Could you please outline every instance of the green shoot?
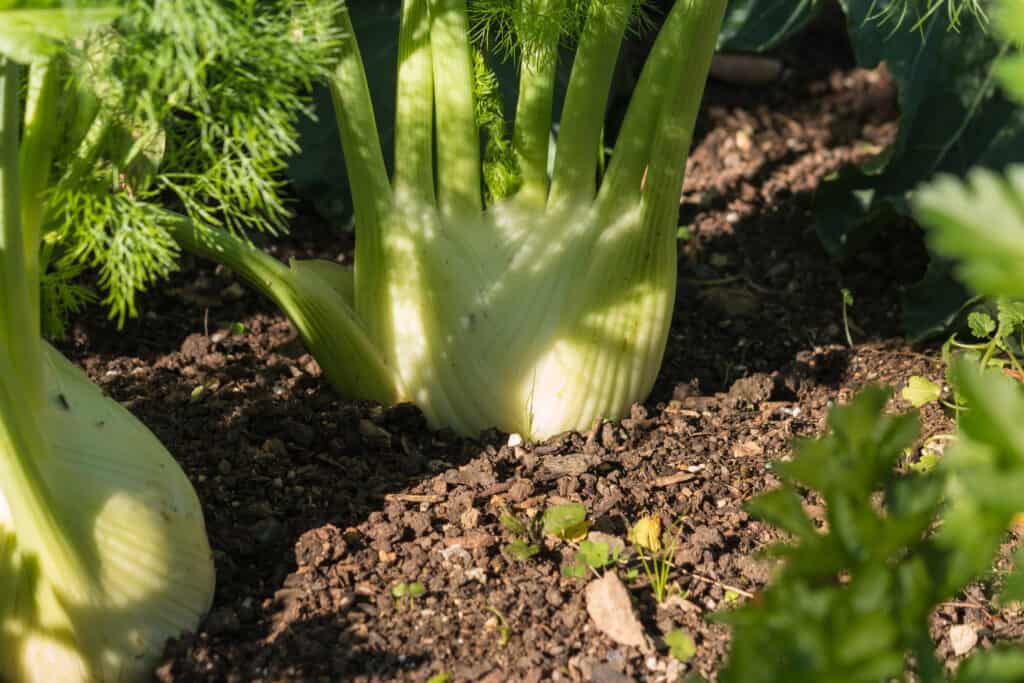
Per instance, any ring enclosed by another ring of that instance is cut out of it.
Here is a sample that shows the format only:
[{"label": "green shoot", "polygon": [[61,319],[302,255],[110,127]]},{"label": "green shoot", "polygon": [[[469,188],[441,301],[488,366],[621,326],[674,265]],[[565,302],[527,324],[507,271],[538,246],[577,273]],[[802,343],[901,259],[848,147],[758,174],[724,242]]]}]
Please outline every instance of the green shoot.
[{"label": "green shoot", "polygon": [[507,645],[510,639],[511,631],[506,616],[499,610],[492,606],[488,606],[488,610],[493,614],[498,621],[498,627],[500,643],[503,647]]},{"label": "green shoot", "polygon": [[392,586],[391,593],[396,602],[397,609],[411,609],[416,599],[424,595],[426,591],[423,585],[419,582],[401,582]]},{"label": "green shoot", "polygon": [[[652,532],[649,527],[654,526],[650,521],[659,519],[655,517],[642,518],[631,530],[630,538],[641,561],[643,569],[657,603],[661,604],[670,596],[669,583],[670,573],[674,565],[675,554],[682,532],[682,523],[682,514],[665,534],[668,540],[663,547],[660,536],[656,531]],[[656,526],[660,531],[660,520]]]},{"label": "green shoot", "polygon": [[854,303],[854,297],[849,289],[844,288],[841,290],[842,304],[842,317],[845,335],[848,346],[852,349],[854,345],[850,331],[850,326],[848,316],[848,308],[852,307]]}]

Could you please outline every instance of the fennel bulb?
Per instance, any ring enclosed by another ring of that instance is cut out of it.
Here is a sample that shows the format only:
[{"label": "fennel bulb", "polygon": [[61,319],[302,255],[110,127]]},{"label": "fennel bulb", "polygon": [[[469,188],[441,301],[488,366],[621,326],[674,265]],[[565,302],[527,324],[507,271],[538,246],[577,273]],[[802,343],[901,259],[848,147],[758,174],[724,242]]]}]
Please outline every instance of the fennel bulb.
[{"label": "fennel bulb", "polygon": [[17,683],[48,682],[75,683],[147,680],[167,638],[196,627],[211,604],[214,586],[214,568],[199,502],[185,474],[152,433],[117,402],[104,396],[79,369],[46,344],[44,354],[45,403],[38,417],[44,450],[39,453],[16,452],[12,438],[0,439],[0,458],[6,475],[13,461],[30,458],[35,481],[17,475],[0,479],[0,677]]},{"label": "fennel bulb", "polygon": [[[588,429],[598,418],[619,418],[650,392],[663,356],[674,302],[678,200],[695,119],[724,9],[724,0],[675,0],[638,83],[601,187],[595,187],[605,108],[618,48],[634,8],[634,0],[592,0],[579,40],[563,110],[552,176],[548,177],[549,136],[560,29],[545,19],[566,20],[579,5],[563,0],[489,0],[490,10],[508,9],[523,51],[511,159],[502,160],[518,176],[515,184],[494,170],[495,159],[480,160],[480,130],[474,93],[480,62],[471,52],[466,0],[403,0],[399,46],[394,175],[387,178],[364,69],[347,11],[339,12],[343,54],[330,82],[356,214],[355,272],[325,262],[282,264],[227,232],[183,218],[169,229],[182,246],[230,267],[284,308],[331,382],[345,395],[388,403],[411,401],[420,407],[434,427],[448,426],[468,436],[490,426],[540,439],[568,429]],[[484,181],[498,175],[512,194],[485,202]]]}]

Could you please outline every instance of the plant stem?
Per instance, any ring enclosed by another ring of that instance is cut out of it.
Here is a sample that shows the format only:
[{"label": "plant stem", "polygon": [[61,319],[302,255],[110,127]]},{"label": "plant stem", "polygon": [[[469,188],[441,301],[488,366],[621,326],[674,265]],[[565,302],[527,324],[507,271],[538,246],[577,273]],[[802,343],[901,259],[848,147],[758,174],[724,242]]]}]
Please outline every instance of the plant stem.
[{"label": "plant stem", "polygon": [[439,204],[442,214],[448,217],[469,216],[482,210],[481,185],[480,133],[476,123],[473,91],[474,75],[467,34],[466,0],[430,0],[431,23],[430,32],[433,69],[435,118],[437,130],[436,149]]},{"label": "plant stem", "polygon": [[29,273],[38,272],[38,244],[27,245],[23,234],[20,200],[19,168],[20,164],[19,143],[21,112],[18,89],[20,69],[16,63],[0,57],[0,288],[0,347],[13,359],[17,359],[13,370],[15,374],[10,380],[24,395],[22,400],[28,405],[38,409],[43,402],[42,355],[39,324],[39,289],[30,287]]},{"label": "plant stem", "polygon": [[[525,46],[520,69],[520,83],[513,139],[522,178],[522,185],[518,199],[532,208],[543,208],[547,200],[548,186],[548,165],[554,89],[557,65],[557,32],[553,31],[541,38],[538,44]],[[523,12],[542,14],[553,12],[552,0],[519,0]]]},{"label": "plant stem", "polygon": [[392,201],[392,193],[381,148],[365,69],[347,9],[343,5],[336,16],[343,36],[342,52],[338,65],[328,81],[344,154],[347,176],[351,185],[356,218],[355,277],[354,307],[367,326],[371,337],[385,345],[383,303],[382,232]]},{"label": "plant stem", "polygon": [[595,0],[591,5],[590,11],[575,58],[561,118],[563,124],[560,128],[551,191],[550,202],[556,206],[568,201],[589,201],[593,199],[598,161],[596,152],[603,127],[611,83],[620,47],[632,7],[632,0]]},{"label": "plant stem", "polygon": [[19,547],[22,552],[41,554],[44,550],[55,574],[70,580],[81,575],[79,556],[72,541],[62,532],[56,502],[39,471],[38,460],[47,456],[47,446],[39,420],[44,408],[43,352],[39,329],[31,327],[31,322],[38,319],[38,288],[29,290],[26,263],[38,259],[38,244],[30,250],[23,243],[19,180],[19,141],[21,114],[18,91],[20,67],[6,58],[0,57],[0,285],[2,292],[0,299],[0,484],[6,504],[14,521]]},{"label": "plant stem", "polygon": [[183,248],[230,268],[278,305],[294,324],[310,351],[317,359],[324,373],[335,387],[353,397],[391,404],[403,399],[404,393],[400,380],[387,364],[351,306],[344,301],[334,284],[322,275],[323,261],[309,268],[298,260],[287,266],[227,231],[211,226],[198,226],[189,218],[164,210],[162,223]]},{"label": "plant stem", "polygon": [[398,92],[396,102],[394,187],[397,192],[430,203],[434,202],[433,143],[433,121],[434,95],[428,0],[403,0],[398,59]]}]

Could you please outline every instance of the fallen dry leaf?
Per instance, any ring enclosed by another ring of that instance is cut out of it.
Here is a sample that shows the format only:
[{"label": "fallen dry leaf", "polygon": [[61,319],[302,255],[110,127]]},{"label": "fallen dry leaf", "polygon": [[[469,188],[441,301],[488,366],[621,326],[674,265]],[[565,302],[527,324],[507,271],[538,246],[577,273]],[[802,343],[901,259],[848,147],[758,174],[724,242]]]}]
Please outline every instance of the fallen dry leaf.
[{"label": "fallen dry leaf", "polygon": [[585,592],[587,612],[600,631],[619,644],[637,647],[645,651],[650,647],[642,626],[631,604],[628,592],[616,574],[610,571],[603,577],[589,583]]}]

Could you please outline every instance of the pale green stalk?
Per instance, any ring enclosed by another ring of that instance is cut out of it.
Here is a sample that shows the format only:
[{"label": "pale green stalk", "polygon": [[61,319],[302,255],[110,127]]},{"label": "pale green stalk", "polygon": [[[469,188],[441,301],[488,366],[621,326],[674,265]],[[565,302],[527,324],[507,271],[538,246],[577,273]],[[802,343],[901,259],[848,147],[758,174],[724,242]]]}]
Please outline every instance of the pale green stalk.
[{"label": "pale green stalk", "polygon": [[[353,397],[390,403],[400,400],[404,393],[400,380],[388,366],[379,349],[360,322],[345,294],[352,286],[345,282],[345,268],[335,263],[294,261],[289,267],[232,234],[209,226],[198,227],[185,217],[165,212],[164,224],[178,242],[186,249],[226,265],[281,307],[294,322],[304,341],[317,358],[329,380],[338,388]],[[321,326],[322,321],[331,321],[330,329]],[[343,356],[329,349],[345,349]]]},{"label": "pale green stalk", "polygon": [[399,193],[428,202],[434,202],[433,142],[433,73],[428,0],[403,0],[398,59],[398,90],[396,100],[394,186]]},{"label": "pale green stalk", "polygon": [[432,54],[436,119],[436,144],[439,208],[446,219],[469,220],[482,209],[481,186],[480,132],[476,124],[473,89],[473,70],[467,34],[466,0],[430,0],[431,25],[430,34]]},{"label": "pale green stalk", "polygon": [[621,43],[626,29],[634,0],[594,0],[574,60],[570,82],[563,107],[551,187],[550,202],[556,206],[564,202],[590,201],[594,197],[599,145],[603,128],[608,97]]},{"label": "pale green stalk", "polygon": [[[541,36],[538,43],[533,45],[523,54],[520,69],[520,83],[513,140],[523,184],[516,200],[534,208],[541,209],[546,205],[548,189],[548,163],[554,92],[557,64],[558,34],[552,31],[549,35]],[[519,0],[523,12],[542,14],[553,12],[555,0]]]},{"label": "pale green stalk", "polygon": [[340,60],[329,80],[329,85],[344,153],[347,174],[351,186],[355,213],[358,218],[359,237],[357,241],[353,306],[364,322],[370,336],[386,346],[383,288],[384,271],[379,264],[383,263],[382,230],[390,212],[392,193],[382,152],[364,66],[348,12],[343,6],[338,12],[337,19],[343,35]]}]

